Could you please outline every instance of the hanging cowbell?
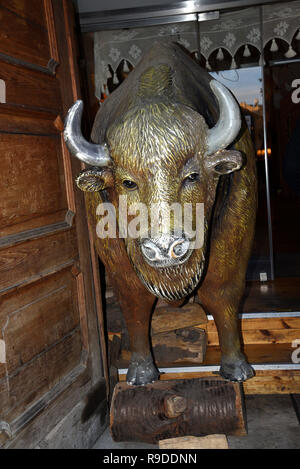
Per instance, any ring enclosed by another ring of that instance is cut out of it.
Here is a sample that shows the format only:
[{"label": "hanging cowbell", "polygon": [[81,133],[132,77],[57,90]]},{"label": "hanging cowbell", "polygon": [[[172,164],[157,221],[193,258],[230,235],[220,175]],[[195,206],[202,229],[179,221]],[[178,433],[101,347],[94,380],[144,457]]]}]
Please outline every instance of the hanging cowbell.
[{"label": "hanging cowbell", "polygon": [[244,49],[243,56],[244,57],[250,57],[251,55],[251,53],[247,44],[246,44]]},{"label": "hanging cowbell", "polygon": [[296,55],[298,54],[293,50],[293,49],[291,45],[290,44],[288,51],[284,54],[286,58],[292,58]]},{"label": "hanging cowbell", "polygon": [[129,73],[130,71],[127,60],[124,60],[123,67],[123,72],[125,73]]},{"label": "hanging cowbell", "polygon": [[265,60],[262,54],[260,55],[259,64],[261,66],[265,66],[266,64]]},{"label": "hanging cowbell", "polygon": [[117,78],[117,74],[118,73],[114,72],[113,79],[113,83],[114,85],[118,85],[119,83],[118,76]]},{"label": "hanging cowbell", "polygon": [[106,77],[107,79],[112,78],[112,75],[109,67],[107,64],[106,71]]},{"label": "hanging cowbell", "polygon": [[219,48],[216,58],[218,59],[216,60],[222,61],[224,59],[224,55],[222,50],[223,49]]},{"label": "hanging cowbell", "polygon": [[270,49],[271,52],[276,52],[278,51],[278,47],[277,43],[275,39],[272,39],[272,41]]},{"label": "hanging cowbell", "polygon": [[233,56],[230,68],[232,71],[232,69],[236,69],[237,67],[237,65],[234,57]]}]

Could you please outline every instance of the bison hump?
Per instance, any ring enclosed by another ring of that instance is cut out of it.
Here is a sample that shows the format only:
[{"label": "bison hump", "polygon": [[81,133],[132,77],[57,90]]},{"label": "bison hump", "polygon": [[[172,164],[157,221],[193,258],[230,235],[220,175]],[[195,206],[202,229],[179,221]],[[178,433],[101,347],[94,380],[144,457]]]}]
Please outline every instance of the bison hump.
[{"label": "bison hump", "polygon": [[169,98],[172,93],[173,79],[173,73],[171,67],[165,64],[159,64],[156,66],[152,66],[145,70],[145,72],[141,74],[139,81],[138,96],[145,98],[150,98],[156,96],[169,96]]}]

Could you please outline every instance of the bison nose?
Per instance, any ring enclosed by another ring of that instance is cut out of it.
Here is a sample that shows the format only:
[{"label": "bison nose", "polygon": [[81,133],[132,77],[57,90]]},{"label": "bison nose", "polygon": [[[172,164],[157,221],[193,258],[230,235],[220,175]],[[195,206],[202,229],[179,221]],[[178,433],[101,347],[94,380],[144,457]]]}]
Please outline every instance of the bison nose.
[{"label": "bison nose", "polygon": [[174,239],[174,237],[163,237],[158,239],[153,240],[149,239],[145,239],[141,244],[141,248],[143,255],[148,263],[155,266],[160,267],[165,267],[178,264],[187,257],[186,255],[189,249],[190,244],[188,240],[184,238],[178,238]]}]

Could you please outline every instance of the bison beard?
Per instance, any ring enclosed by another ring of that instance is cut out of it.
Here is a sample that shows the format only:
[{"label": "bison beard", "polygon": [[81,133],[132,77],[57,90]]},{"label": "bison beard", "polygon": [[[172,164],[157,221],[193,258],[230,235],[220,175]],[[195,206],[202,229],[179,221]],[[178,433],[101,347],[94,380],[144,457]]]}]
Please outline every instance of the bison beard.
[{"label": "bison beard", "polygon": [[146,264],[134,242],[129,242],[127,246],[127,252],[137,275],[149,291],[160,298],[172,301],[181,299],[192,293],[195,289],[199,282],[203,273],[205,256],[202,249],[197,250],[193,253],[185,264],[157,269]]}]

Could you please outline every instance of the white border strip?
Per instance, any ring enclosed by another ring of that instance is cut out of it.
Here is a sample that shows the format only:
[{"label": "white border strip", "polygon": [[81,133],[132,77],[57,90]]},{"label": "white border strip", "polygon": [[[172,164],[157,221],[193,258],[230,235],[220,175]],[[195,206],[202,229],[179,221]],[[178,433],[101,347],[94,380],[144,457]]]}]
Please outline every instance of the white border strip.
[{"label": "white border strip", "polygon": [[[300,311],[286,312],[287,311],[283,312],[260,312],[254,313],[256,312],[250,313],[241,313],[238,315],[240,319],[252,319],[263,318],[267,318],[294,317],[300,317]],[[213,316],[211,315],[207,315],[207,319],[210,321],[214,320]]]},{"label": "white border strip", "polygon": [[[177,374],[175,373],[186,373],[209,372],[215,372],[219,371],[220,367],[219,365],[208,365],[206,366],[186,367],[162,368],[158,368],[161,373]],[[292,364],[284,363],[282,364],[252,364],[253,369],[256,370],[300,370],[300,364]],[[127,369],[119,369],[118,372],[121,375],[127,374]]]}]

